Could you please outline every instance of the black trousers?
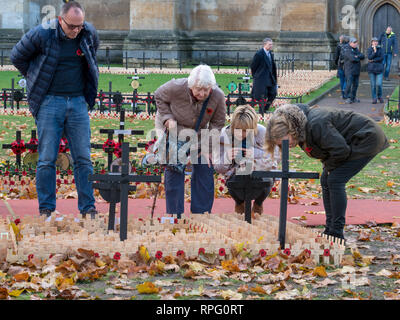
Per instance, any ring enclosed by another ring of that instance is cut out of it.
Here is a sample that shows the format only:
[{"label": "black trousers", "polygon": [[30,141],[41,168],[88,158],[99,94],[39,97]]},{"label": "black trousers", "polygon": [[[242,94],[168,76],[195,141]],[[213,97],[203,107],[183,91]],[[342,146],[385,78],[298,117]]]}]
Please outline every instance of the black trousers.
[{"label": "black trousers", "polygon": [[265,104],[260,104],[259,111],[260,114],[264,114],[265,112],[269,110],[270,107],[274,101],[277,95],[277,90],[276,86],[267,86],[265,89],[265,91],[261,99],[265,99],[267,100]]},{"label": "black trousers", "polygon": [[[254,200],[257,205],[261,206],[270,193],[273,184],[273,180],[271,178],[270,182],[265,188],[261,189],[252,189],[251,194],[251,199]],[[242,190],[235,188],[228,187],[228,191],[231,196],[235,201],[237,205],[241,204],[244,202],[245,196]],[[234,180],[235,176],[234,174],[233,176],[228,179],[228,181]]]},{"label": "black trousers", "polygon": [[343,232],[345,224],[345,219],[347,204],[347,197],[345,187],[347,182],[364,168],[374,157],[366,157],[360,159],[347,161],[339,167],[329,172],[325,168],[323,171],[320,179],[322,190],[323,202],[326,214],[326,228],[324,233],[340,238],[344,238]]}]

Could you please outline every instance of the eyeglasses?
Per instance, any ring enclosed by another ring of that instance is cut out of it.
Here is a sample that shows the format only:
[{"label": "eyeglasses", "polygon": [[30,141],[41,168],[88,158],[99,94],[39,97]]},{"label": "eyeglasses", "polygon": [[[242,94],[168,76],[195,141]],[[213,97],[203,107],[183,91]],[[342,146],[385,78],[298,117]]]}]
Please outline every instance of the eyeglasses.
[{"label": "eyeglasses", "polygon": [[78,28],[78,30],[82,30],[84,28],[84,24],[78,25],[74,25],[67,23],[63,17],[61,17],[61,18],[67,26],[69,30],[76,30],[74,29]]}]

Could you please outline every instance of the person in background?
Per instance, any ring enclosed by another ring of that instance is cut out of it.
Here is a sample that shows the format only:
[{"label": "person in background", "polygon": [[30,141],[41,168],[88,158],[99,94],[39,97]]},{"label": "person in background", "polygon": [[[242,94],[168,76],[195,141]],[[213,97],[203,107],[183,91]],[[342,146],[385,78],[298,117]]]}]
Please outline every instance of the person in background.
[{"label": "person in background", "polygon": [[349,39],[346,35],[341,35],[339,39],[339,43],[337,46],[335,54],[335,63],[337,66],[338,70],[337,75],[340,80],[341,94],[343,99],[345,100],[346,98],[345,94],[346,84],[346,79],[344,69],[344,50],[348,47]]},{"label": "person in background", "polygon": [[283,140],[289,140],[290,149],[299,145],[307,155],[322,162],[323,170],[320,178],[323,202],[326,214],[326,224],[324,234],[344,239],[345,218],[347,205],[346,184],[351,178],[357,174],[379,153],[388,148],[389,144],[387,138],[379,125],[374,120],[367,116],[351,111],[326,107],[312,106],[301,104],[296,105],[285,105],[276,110],[268,122],[266,130],[266,145],[268,153],[273,153],[276,146],[281,146]]},{"label": "person in background", "polygon": [[360,100],[356,98],[356,96],[359,84],[359,80],[361,69],[361,60],[364,60],[365,58],[364,54],[361,53],[358,48],[358,42],[356,38],[351,38],[349,42],[349,48],[345,50],[344,55],[344,68],[346,79],[346,88],[345,95],[347,99],[346,102],[350,104],[353,103],[360,102]]},{"label": "person in background", "polygon": [[389,78],[390,72],[393,56],[396,57],[398,53],[399,50],[397,37],[395,33],[393,31],[391,26],[388,26],[385,32],[382,33],[379,38],[379,45],[382,47],[384,55],[384,62],[383,60],[384,68],[384,77],[385,81],[390,81]]},{"label": "person in background", "polygon": [[384,101],[382,97],[382,91],[383,73],[384,69],[383,62],[384,58],[383,49],[379,46],[379,42],[378,38],[374,37],[371,41],[371,47],[369,47],[367,52],[368,58],[368,73],[370,78],[372,97],[373,101],[371,102],[376,105],[378,98],[380,103],[383,103]]},{"label": "person in background", "polygon": [[277,80],[277,69],[272,50],[273,48],[273,41],[269,38],[265,38],[263,41],[263,46],[254,56],[250,67],[253,78],[252,96],[257,101],[266,100],[265,109],[263,103],[260,103],[260,108],[259,112],[263,115],[265,111],[268,111],[276,97],[278,85]]},{"label": "person in background", "polygon": [[[234,112],[232,116],[231,124],[221,129],[220,144],[221,142],[220,163],[213,165],[216,172],[224,175],[227,183],[235,178],[237,171],[247,158],[252,162],[252,171],[277,169],[280,158],[279,150],[277,147],[272,157],[263,150],[266,130],[264,126],[258,123],[258,116],[254,109],[250,106],[239,106]],[[254,200],[252,207],[252,217],[254,218],[256,214],[262,215],[263,211],[263,203],[270,193],[274,181],[271,179],[265,189],[259,190],[255,193]],[[229,193],[235,202],[235,212],[241,214],[245,212],[244,195],[232,188],[228,187]],[[253,135],[251,139],[249,135]]]}]

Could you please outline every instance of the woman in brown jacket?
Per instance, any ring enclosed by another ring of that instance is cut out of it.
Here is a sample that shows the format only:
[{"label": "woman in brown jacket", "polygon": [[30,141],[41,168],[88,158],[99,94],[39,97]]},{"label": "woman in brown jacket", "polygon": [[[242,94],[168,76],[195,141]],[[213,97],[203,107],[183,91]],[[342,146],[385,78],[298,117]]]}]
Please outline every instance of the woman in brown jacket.
[{"label": "woman in brown jacket", "polygon": [[[225,124],[226,118],[226,111],[225,96],[222,90],[218,88],[214,75],[210,67],[206,65],[200,65],[192,70],[188,78],[172,79],[160,87],[155,92],[155,97],[157,108],[155,127],[163,132],[166,128],[171,136],[178,137],[178,141],[183,141],[179,137],[186,138],[186,133],[193,133],[201,141],[201,130],[205,129],[214,130],[219,135],[220,131]],[[214,198],[214,170],[212,166],[210,150],[200,149],[200,153],[190,155],[191,160],[195,158],[192,162],[191,185],[191,212],[200,214],[206,212],[211,212]],[[165,172],[165,188],[167,213],[181,215],[184,211],[184,187],[185,173],[174,171],[172,166],[167,166]],[[206,106],[205,112],[201,113],[203,106]],[[198,132],[193,131],[198,124]]]},{"label": "woman in brown jacket", "polygon": [[350,111],[315,106],[310,108],[306,105],[300,104],[296,105],[285,105],[276,110],[267,125],[266,142],[267,150],[271,153],[276,145],[281,146],[282,140],[289,140],[290,147],[300,146],[310,157],[320,159],[323,165],[323,171],[321,177],[322,194],[326,215],[326,223],[325,234],[344,239],[345,216],[347,205],[347,197],[345,189],[345,185],[352,177],[358,173],[378,154],[389,146],[386,136],[377,123],[372,119],[364,115]]}]

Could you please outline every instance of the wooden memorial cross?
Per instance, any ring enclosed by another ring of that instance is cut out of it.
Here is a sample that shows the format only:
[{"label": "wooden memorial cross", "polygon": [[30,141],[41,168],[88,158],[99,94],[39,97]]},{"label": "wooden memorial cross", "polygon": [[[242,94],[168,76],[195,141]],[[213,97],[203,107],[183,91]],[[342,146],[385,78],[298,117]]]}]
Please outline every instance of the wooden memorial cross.
[{"label": "wooden memorial cross", "polygon": [[101,190],[110,191],[110,200],[114,201],[110,203],[110,209],[114,206],[114,211],[110,210],[108,230],[113,230],[115,221],[115,202],[119,199],[121,203],[120,212],[120,240],[123,241],[127,239],[128,207],[128,197],[129,191],[134,191],[137,187],[128,185],[131,182],[136,182],[161,183],[161,176],[148,175],[144,176],[131,174],[129,171],[129,143],[122,143],[122,157],[121,172],[113,172],[105,175],[99,174],[89,175],[89,181],[99,181],[93,184],[93,187]]},{"label": "wooden memorial cross", "polygon": [[280,244],[282,250],[285,246],[286,232],[287,208],[288,198],[288,183],[289,179],[319,179],[319,173],[307,172],[295,172],[289,171],[289,141],[285,139],[282,143],[282,171],[272,171],[268,172],[260,171],[254,171],[252,174],[253,177],[260,178],[268,177],[269,178],[281,178],[281,198],[280,205],[279,228],[279,235],[278,240]]}]

